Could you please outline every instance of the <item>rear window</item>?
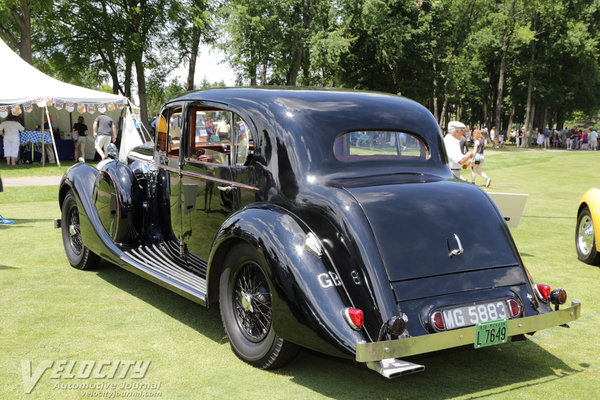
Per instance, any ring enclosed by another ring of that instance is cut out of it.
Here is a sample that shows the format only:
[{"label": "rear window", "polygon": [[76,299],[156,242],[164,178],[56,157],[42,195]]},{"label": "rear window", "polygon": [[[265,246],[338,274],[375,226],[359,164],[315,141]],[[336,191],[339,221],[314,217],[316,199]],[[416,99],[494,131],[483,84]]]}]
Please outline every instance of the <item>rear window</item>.
[{"label": "rear window", "polygon": [[390,159],[427,160],[430,155],[427,147],[423,141],[415,135],[407,132],[391,131],[353,131],[339,135],[335,140],[334,145],[334,155],[340,161],[346,162],[367,160]]}]

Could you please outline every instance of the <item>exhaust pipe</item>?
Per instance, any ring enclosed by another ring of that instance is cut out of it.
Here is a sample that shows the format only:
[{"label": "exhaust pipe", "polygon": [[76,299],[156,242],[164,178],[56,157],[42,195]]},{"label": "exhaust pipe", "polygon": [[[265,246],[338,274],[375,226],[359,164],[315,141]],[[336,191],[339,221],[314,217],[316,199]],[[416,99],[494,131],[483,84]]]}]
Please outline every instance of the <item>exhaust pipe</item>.
[{"label": "exhaust pipe", "polygon": [[367,362],[366,364],[368,368],[377,372],[386,378],[390,379],[414,373],[423,371],[425,370],[425,366],[397,359],[392,358],[379,361]]}]

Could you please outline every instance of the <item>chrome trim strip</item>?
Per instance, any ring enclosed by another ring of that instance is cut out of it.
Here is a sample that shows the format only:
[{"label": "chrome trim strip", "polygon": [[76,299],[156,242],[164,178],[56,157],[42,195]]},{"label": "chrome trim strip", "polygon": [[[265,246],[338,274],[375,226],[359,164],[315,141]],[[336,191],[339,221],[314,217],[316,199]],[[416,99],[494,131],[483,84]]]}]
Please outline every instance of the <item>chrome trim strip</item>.
[{"label": "chrome trim strip", "polygon": [[[204,179],[228,185],[228,186],[232,186],[250,190],[258,191],[259,188],[252,186],[244,184],[238,182],[230,181],[214,177],[214,176],[207,175],[181,170],[181,175],[187,176]],[[164,165],[160,165],[158,167],[166,170],[170,172],[179,173],[179,170]]]},{"label": "chrome trim strip", "polygon": [[[369,343],[357,343],[356,348],[356,362],[368,362],[394,358],[404,357],[466,345],[473,345],[475,338],[475,326],[450,331],[402,339]],[[542,330],[560,325],[578,319],[580,315],[581,302],[572,300],[571,306],[557,311],[530,317],[512,319],[508,321],[508,335],[513,336]]]}]

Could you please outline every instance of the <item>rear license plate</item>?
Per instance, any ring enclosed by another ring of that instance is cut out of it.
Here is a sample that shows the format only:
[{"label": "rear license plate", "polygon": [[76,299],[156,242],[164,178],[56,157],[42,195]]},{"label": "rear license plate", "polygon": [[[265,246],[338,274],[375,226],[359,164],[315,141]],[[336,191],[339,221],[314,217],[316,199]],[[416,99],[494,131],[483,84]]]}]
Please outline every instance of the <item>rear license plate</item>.
[{"label": "rear license plate", "polygon": [[508,319],[504,319],[477,323],[474,343],[474,347],[478,348],[495,345],[507,342],[508,338],[507,331],[508,333]]},{"label": "rear license plate", "polygon": [[453,308],[442,310],[443,319],[447,330],[476,325],[483,322],[509,318],[507,304],[506,300],[497,300],[487,303],[481,303],[472,305]]}]

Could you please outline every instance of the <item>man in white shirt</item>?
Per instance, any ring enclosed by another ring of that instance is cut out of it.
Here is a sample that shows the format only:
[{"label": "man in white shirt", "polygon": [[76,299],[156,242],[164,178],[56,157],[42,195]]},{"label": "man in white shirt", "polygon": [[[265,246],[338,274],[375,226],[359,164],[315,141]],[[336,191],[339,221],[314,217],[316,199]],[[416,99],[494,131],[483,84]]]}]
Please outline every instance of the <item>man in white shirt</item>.
[{"label": "man in white shirt", "polygon": [[466,130],[466,126],[462,123],[458,121],[451,121],[448,125],[448,132],[444,138],[444,142],[449,163],[449,166],[452,172],[455,177],[464,180],[460,174],[460,168],[464,165],[468,165],[468,162],[474,155],[472,150],[464,154],[461,152],[460,140]]},{"label": "man in white shirt", "polygon": [[0,134],[4,136],[4,153],[8,165],[15,165],[17,161],[20,142],[20,132],[26,129],[19,123],[17,118],[12,115],[9,115],[6,120],[0,123]]}]

